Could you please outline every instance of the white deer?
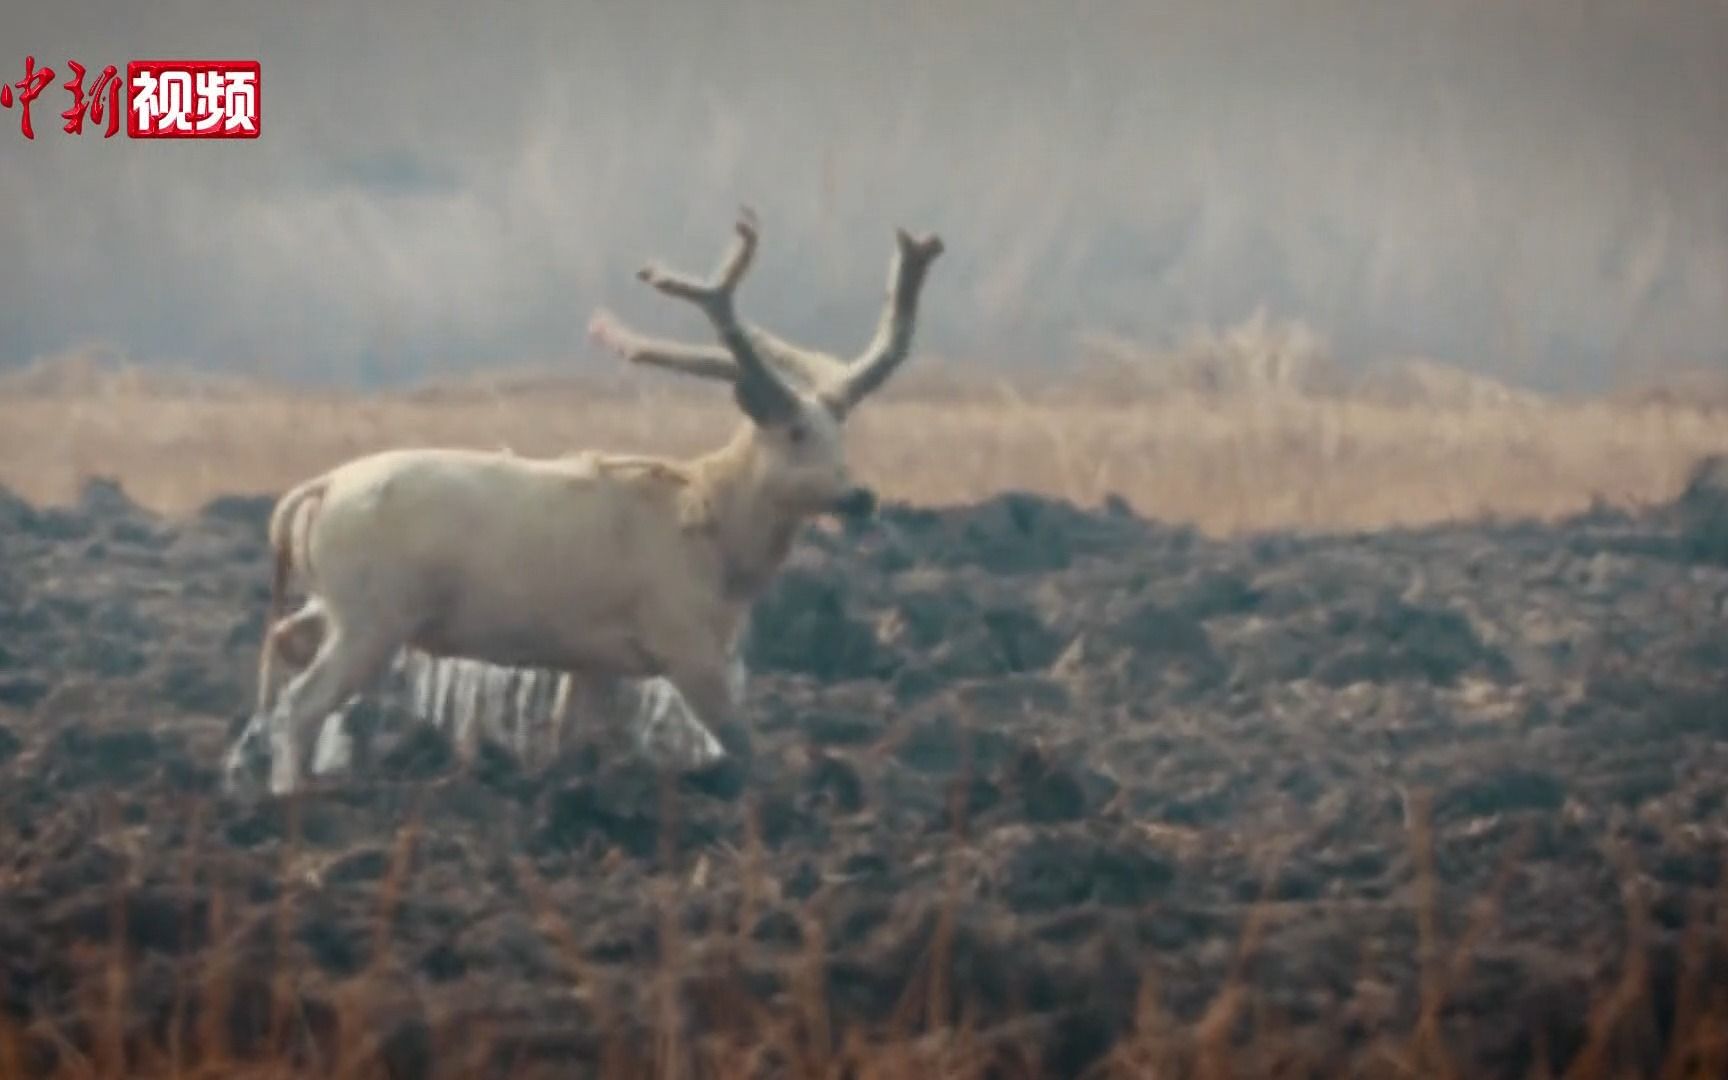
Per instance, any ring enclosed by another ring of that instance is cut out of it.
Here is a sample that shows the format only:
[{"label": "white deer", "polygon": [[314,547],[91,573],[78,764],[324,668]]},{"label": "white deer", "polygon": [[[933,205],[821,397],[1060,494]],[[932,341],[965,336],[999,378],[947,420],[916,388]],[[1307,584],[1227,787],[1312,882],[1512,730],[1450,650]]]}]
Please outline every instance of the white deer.
[{"label": "white deer", "polygon": [[[458,448],[383,451],[350,461],[287,492],[271,515],[270,540],[275,562],[271,616],[259,660],[259,716],[268,715],[270,790],[277,795],[299,789],[308,729],[374,681],[402,649],[505,666],[546,668],[587,681],[665,677],[704,722],[722,731],[737,707],[727,673],[751,604],[772,581],[801,525],[817,513],[868,514],[875,496],[850,480],[841,427],[850,410],[887,379],[908,355],[922,284],[943,242],[898,230],[886,308],[872,344],[851,364],[786,344],[736,319],[733,297],[755,254],[758,228],[747,210],[737,222],[735,242],[716,274],[707,282],[650,265],[637,275],[662,293],[697,305],[724,346],[714,351],[641,337],[600,312],[590,327],[595,337],[635,361],[727,380],[747,420],[725,446],[689,461],[589,451],[546,460]],[[275,694],[272,660],[288,641],[318,639],[308,663]],[[283,592],[294,568],[309,582],[306,605],[282,619]],[[774,369],[801,365],[806,377],[793,382]],[[230,786],[243,780],[243,770],[231,755]]]}]

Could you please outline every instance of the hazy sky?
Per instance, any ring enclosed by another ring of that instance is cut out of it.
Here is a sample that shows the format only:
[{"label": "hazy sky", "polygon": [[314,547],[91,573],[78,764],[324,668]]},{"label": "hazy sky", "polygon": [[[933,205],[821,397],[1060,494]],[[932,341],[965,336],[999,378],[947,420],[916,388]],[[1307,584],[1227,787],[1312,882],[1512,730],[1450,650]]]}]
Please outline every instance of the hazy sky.
[{"label": "hazy sky", "polygon": [[[869,336],[896,224],[942,232],[949,251],[932,275],[922,342],[929,352],[1004,363],[1061,362],[1091,329],[1159,340],[1243,319],[1258,305],[1308,321],[1350,359],[1416,352],[1548,386],[1600,386],[1616,357],[1728,363],[1728,5],[1718,2],[1315,0],[1298,3],[879,0],[852,3],[540,0],[524,3],[67,0],[7,5],[0,70],[20,80],[26,52],[56,69],[55,86],[34,105],[35,142],[20,135],[17,109],[0,110],[0,368],[102,341],[135,358],[370,382],[498,363],[601,363],[582,338],[588,313],[603,303],[656,330],[700,334],[696,320],[632,279],[648,255],[703,270],[719,255],[736,204],[750,201],[763,219],[763,253],[739,300],[745,312],[791,335],[850,351]],[[150,57],[243,57],[262,61],[262,138],[254,142],[149,142],[60,132],[68,57],[92,68]]]}]

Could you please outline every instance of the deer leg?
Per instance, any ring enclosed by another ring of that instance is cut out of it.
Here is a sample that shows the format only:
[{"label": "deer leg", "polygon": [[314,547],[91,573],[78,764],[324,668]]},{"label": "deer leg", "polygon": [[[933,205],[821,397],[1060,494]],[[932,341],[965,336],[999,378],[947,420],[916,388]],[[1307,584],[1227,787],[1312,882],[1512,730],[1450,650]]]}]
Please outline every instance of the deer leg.
[{"label": "deer leg", "polygon": [[[713,764],[725,756],[725,748],[698,716],[675,684],[663,676],[639,681],[637,704],[631,716],[636,748],[657,762],[687,769],[701,769]],[[728,679],[728,704],[735,709],[740,699],[733,692]]]},{"label": "deer leg", "polygon": [[270,727],[271,749],[270,790],[275,795],[291,794],[301,784],[302,750],[313,723],[323,720],[382,672],[400,642],[375,632],[353,632],[333,620],[311,664],[286,686],[272,713]]},{"label": "deer leg", "polygon": [[276,661],[279,657],[295,670],[304,669],[315,654],[325,631],[325,613],[322,605],[314,599],[304,604],[300,609],[266,629],[261,645],[259,667],[257,713],[267,713],[277,692]]},{"label": "deer leg", "polygon": [[269,758],[269,733],[271,708],[278,695],[282,674],[278,661],[295,671],[303,670],[317,651],[325,630],[324,608],[315,598],[309,600],[297,611],[266,628],[260,645],[255,708],[242,729],[232,742],[224,758],[223,789],[231,795],[243,795],[261,776]]},{"label": "deer leg", "polygon": [[668,670],[666,678],[677,691],[694,725],[718,744],[726,756],[735,756],[747,764],[751,751],[751,737],[747,713],[733,695],[733,680],[729,675],[727,658],[717,657],[711,662],[679,665]]}]

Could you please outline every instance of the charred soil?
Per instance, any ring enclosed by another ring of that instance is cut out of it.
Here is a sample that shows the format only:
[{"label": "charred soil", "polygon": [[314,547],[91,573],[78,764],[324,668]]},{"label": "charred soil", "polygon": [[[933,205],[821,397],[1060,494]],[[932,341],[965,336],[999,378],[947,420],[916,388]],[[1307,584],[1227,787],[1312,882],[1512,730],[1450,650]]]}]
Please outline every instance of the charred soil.
[{"label": "charred soil", "polygon": [[1195,1023],[1235,979],[1249,995],[1239,1023],[1275,1028],[1288,1051],[1336,1076],[1417,1027],[1427,973],[1446,976],[1436,1021],[1453,1061],[1469,1075],[1525,1074],[1540,1054],[1559,1066],[1590,1043],[1590,1006],[1640,963],[1653,989],[1639,1029],[1621,1049],[1652,1066],[1680,1011],[1675,982],[1728,979],[1723,935],[1695,936],[1721,903],[1728,802],[1728,571],[1660,514],[1593,513],[1555,524],[1505,522],[1359,535],[1270,534],[1222,541],[1139,518],[1117,504],[1093,511],[1015,493],[959,509],[892,507],[852,531],[812,527],[754,618],[749,646],[750,764],[668,784],[641,760],[580,751],[535,774],[494,753],[464,772],[430,731],[411,732],[370,775],[284,803],[232,804],[216,794],[222,750],[248,705],[268,582],[262,530],[270,499],[225,497],[185,521],[159,519],[99,481],[72,507],[39,508],[0,492],[0,1007],[31,1070],[101,1049],[88,998],[116,968],[127,978],[116,1036],[132,1056],[202,1031],[244,1057],[274,1038],[315,1064],[362,1016],[391,1075],[554,1070],[646,1061],[669,1028],[690,1051],[762,1041],[778,1015],[801,1018],[785,1046],[838,1045],[847,1030],[917,1037],[956,1024],[1045,1075],[1078,1075],[1156,1009],[1173,1031]]}]

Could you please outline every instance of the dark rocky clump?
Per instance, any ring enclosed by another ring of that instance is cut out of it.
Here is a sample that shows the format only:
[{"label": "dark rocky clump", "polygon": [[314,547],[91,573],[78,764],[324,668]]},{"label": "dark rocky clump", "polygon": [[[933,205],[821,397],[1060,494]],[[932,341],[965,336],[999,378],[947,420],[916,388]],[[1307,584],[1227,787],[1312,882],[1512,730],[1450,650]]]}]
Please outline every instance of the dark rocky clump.
[{"label": "dark rocky clump", "polygon": [[1710,455],[1699,461],[1690,473],[1686,484],[1675,505],[1680,521],[1682,540],[1689,555],[1695,559],[1728,564],[1728,455]]}]

